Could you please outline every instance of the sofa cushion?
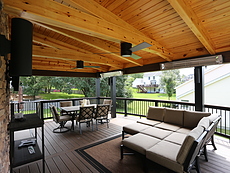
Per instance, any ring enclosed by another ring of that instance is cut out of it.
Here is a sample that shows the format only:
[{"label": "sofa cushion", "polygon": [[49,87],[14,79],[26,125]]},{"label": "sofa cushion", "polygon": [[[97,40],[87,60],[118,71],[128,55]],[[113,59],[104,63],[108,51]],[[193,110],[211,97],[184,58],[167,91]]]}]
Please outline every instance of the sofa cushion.
[{"label": "sofa cushion", "polygon": [[211,115],[210,113],[194,111],[184,111],[184,119],[183,126],[187,128],[195,128],[197,126],[199,121],[204,117],[210,116]]},{"label": "sofa cushion", "polygon": [[184,110],[180,110],[176,109],[166,108],[164,118],[164,122],[177,125],[182,126],[183,126],[183,118]]},{"label": "sofa cushion", "polygon": [[127,147],[144,155],[146,154],[146,150],[151,147],[158,143],[159,141],[160,143],[160,140],[156,138],[152,137],[149,136],[144,134],[139,133],[123,140],[122,143],[123,145]]},{"label": "sofa cushion", "polygon": [[149,106],[148,112],[147,115],[147,119],[162,121],[163,121],[164,118],[165,108],[159,107]]},{"label": "sofa cushion", "polygon": [[204,130],[204,128],[200,126],[197,127],[192,130],[191,131],[186,137],[179,151],[176,159],[179,162],[177,163],[183,164],[192,145],[195,140],[199,138],[199,137],[202,133]]},{"label": "sofa cushion", "polygon": [[182,133],[174,132],[168,136],[163,140],[167,141],[172,142],[179,145],[182,145],[184,140],[185,139],[187,135]]},{"label": "sofa cushion", "polygon": [[167,130],[174,131],[178,130],[180,127],[180,126],[175,125],[163,122],[154,126],[155,127]]},{"label": "sofa cushion", "polygon": [[154,120],[146,119],[140,119],[142,120],[138,120],[137,123],[145,124],[146,125],[153,126],[162,122]]},{"label": "sofa cushion", "polygon": [[191,130],[192,129],[182,128],[184,127],[180,128],[175,132],[186,134],[189,134]]},{"label": "sofa cushion", "polygon": [[209,118],[209,122],[210,124],[215,120],[217,119],[219,115],[217,114],[213,114],[208,117]]},{"label": "sofa cushion", "polygon": [[154,127],[153,127],[146,129],[140,132],[141,133],[157,138],[161,139],[161,140],[168,136],[173,132],[171,131],[162,129]]},{"label": "sofa cushion", "polygon": [[210,125],[210,121],[208,117],[203,117],[199,122],[197,126],[200,126],[204,128],[205,129],[207,129]]},{"label": "sofa cushion", "polygon": [[146,125],[139,123],[133,123],[131,124],[130,124],[123,126],[123,131],[127,133],[132,134],[132,135],[137,133],[141,131],[151,127],[151,126]]},{"label": "sofa cushion", "polygon": [[181,146],[167,141],[161,141],[152,147],[146,150],[146,158],[147,158],[152,161],[170,169],[176,172],[183,172],[183,166],[179,164],[176,160],[176,158]]}]

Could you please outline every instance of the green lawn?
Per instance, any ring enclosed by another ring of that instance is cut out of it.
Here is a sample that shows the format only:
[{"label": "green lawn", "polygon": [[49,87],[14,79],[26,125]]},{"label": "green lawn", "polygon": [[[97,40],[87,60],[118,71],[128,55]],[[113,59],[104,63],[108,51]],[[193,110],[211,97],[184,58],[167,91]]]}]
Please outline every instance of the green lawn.
[{"label": "green lawn", "polygon": [[41,98],[47,100],[60,99],[64,99],[77,98],[81,98],[85,96],[82,94],[70,94],[59,92],[52,92],[49,94],[40,94]]},{"label": "green lawn", "polygon": [[[46,100],[61,99],[80,98],[85,96],[82,94],[69,94],[61,92],[52,92],[49,94],[40,94],[41,98]],[[134,92],[133,94],[133,98],[138,98],[149,99],[164,100],[168,100],[167,94],[157,93],[140,93]],[[176,100],[175,94],[169,99],[172,100]]]},{"label": "green lawn", "polygon": [[[149,99],[164,100],[168,100],[168,98],[167,94],[157,93],[138,93],[134,92],[133,94],[133,98],[138,98]],[[173,96],[169,99],[172,100],[176,100],[176,97],[174,93]]]}]

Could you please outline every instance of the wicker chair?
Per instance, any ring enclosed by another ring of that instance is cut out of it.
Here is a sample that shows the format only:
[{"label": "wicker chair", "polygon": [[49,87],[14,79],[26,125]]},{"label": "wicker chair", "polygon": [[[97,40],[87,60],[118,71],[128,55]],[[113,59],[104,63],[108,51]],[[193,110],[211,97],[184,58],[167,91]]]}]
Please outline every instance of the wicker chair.
[{"label": "wicker chair", "polygon": [[109,128],[109,124],[108,126],[109,121],[108,117],[110,105],[106,104],[108,105],[97,105],[96,112],[94,117],[96,121],[96,128],[98,131],[98,127],[97,125],[99,121],[101,124],[103,124],[103,120],[105,120],[107,124],[108,129]]},{"label": "wicker chair", "polygon": [[68,115],[66,115],[60,116],[60,115],[57,110],[55,106],[53,105],[48,106],[50,107],[50,110],[53,116],[53,120],[60,125],[57,128],[53,129],[53,132],[56,133],[62,133],[66,132],[70,130],[69,128],[65,127],[65,125],[67,121],[71,121],[72,119],[72,117]]}]

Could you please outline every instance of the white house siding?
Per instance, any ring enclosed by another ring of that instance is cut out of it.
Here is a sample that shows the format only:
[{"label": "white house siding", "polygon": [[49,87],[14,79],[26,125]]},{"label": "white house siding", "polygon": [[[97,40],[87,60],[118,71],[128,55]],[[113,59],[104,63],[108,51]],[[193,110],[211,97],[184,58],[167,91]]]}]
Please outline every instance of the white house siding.
[{"label": "white house siding", "polygon": [[217,81],[216,82],[206,86],[205,89],[205,93],[204,91],[205,97],[205,103],[208,104],[218,105],[225,106],[230,106],[230,100],[229,102],[230,94],[229,90],[230,86],[230,74],[228,74],[228,75]]},{"label": "white house siding", "polygon": [[[205,85],[204,86],[204,103],[206,104],[230,107],[230,100],[229,102],[230,94],[229,90],[230,86],[230,64],[224,64],[209,70],[205,73],[204,80]],[[176,88],[176,96],[177,100],[184,101],[193,102],[194,104],[194,80],[191,80],[181,85]],[[230,116],[228,111],[226,116],[222,116],[222,118],[221,122],[222,126],[226,126],[227,129],[230,129],[230,122],[229,118]],[[216,113],[224,115],[225,113],[226,112],[219,113],[221,112]]]}]

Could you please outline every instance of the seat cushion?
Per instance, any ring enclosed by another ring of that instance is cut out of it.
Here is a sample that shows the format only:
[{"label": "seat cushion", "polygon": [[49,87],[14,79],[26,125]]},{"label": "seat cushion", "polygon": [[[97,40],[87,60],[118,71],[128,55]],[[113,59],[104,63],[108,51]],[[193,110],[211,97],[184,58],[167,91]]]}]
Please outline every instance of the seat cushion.
[{"label": "seat cushion", "polygon": [[210,115],[210,113],[203,112],[193,111],[184,111],[184,118],[183,127],[188,128],[195,128],[198,124],[199,121],[204,117],[206,117]]},{"label": "seat cushion", "polygon": [[146,125],[153,126],[162,122],[154,120],[146,119],[140,119],[142,120],[138,120],[137,123],[145,124]]},{"label": "seat cushion", "polygon": [[163,140],[168,141],[176,144],[181,145],[183,144],[184,140],[185,139],[187,135],[182,133],[174,132],[172,133]]},{"label": "seat cushion", "polygon": [[72,117],[68,115],[62,115],[64,116],[60,116],[59,119],[60,123],[62,121],[67,121],[72,119]]},{"label": "seat cushion", "polygon": [[147,119],[162,121],[163,121],[164,118],[165,108],[159,107],[149,106],[148,112],[147,115]]},{"label": "seat cushion", "polygon": [[164,121],[164,122],[177,125],[182,126],[183,126],[183,120],[184,110],[180,110],[176,109],[166,108],[165,112]]},{"label": "seat cushion", "polygon": [[161,141],[152,147],[146,150],[146,158],[152,161],[170,169],[176,172],[183,172],[183,166],[179,164],[176,160],[176,157],[179,151],[181,146],[167,141]]},{"label": "seat cushion", "polygon": [[147,149],[153,146],[159,142],[160,142],[160,140],[156,138],[152,137],[149,136],[144,134],[139,133],[123,140],[122,143],[123,145],[127,147],[144,155],[146,154],[146,149]]},{"label": "seat cushion", "polygon": [[153,127],[156,127],[167,130],[175,131],[179,129],[181,127],[179,126],[167,123],[162,122],[162,123],[156,125]]},{"label": "seat cushion", "polygon": [[161,140],[165,138],[171,134],[172,133],[174,132],[171,131],[162,129],[154,127],[150,127],[152,128],[148,128],[140,132],[140,133],[144,134],[157,138],[161,139]]},{"label": "seat cushion", "polygon": [[151,127],[151,126],[146,125],[139,123],[133,123],[131,124],[130,124],[123,126],[123,131],[127,133],[132,134],[132,135],[140,132],[141,131]]},{"label": "seat cushion", "polygon": [[189,134],[192,129],[184,128],[178,128],[180,129],[176,130],[176,132],[185,134]]}]

